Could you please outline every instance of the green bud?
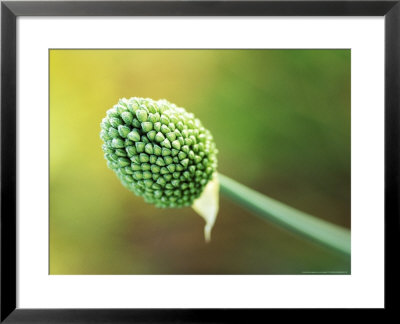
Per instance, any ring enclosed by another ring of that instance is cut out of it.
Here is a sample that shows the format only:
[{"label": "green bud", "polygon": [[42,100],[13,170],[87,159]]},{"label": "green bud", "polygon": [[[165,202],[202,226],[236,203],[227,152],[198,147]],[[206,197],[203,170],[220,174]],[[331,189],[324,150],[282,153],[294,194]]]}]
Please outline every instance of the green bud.
[{"label": "green bud", "polygon": [[148,163],[142,163],[141,166],[141,170],[144,171],[149,171],[151,169],[151,165]]},{"label": "green bud", "polygon": [[148,119],[150,122],[154,124],[154,123],[158,121],[157,118],[157,116],[155,114],[151,113],[150,112]]},{"label": "green bud", "polygon": [[103,143],[102,148],[105,153],[113,153],[113,149],[111,149],[108,145],[104,144]]},{"label": "green bud", "polygon": [[174,140],[172,143],[172,147],[176,149],[176,150],[180,150],[181,146],[180,142],[178,140]]},{"label": "green bud", "polygon": [[167,168],[170,173],[173,173],[175,170],[175,165],[171,163],[172,164],[167,165]]},{"label": "green bud", "polygon": [[182,151],[185,153],[189,153],[190,149],[188,145],[184,145],[182,148]]},{"label": "green bud", "polygon": [[131,167],[130,166],[126,166],[128,167],[125,167],[125,172],[128,174],[133,174],[133,171]]},{"label": "green bud", "polygon": [[167,148],[163,147],[162,150],[162,155],[164,156],[168,156],[172,154],[171,150]]},{"label": "green bud", "polygon": [[134,172],[133,176],[136,180],[140,180],[144,177],[143,176],[142,172],[137,171],[135,172]]},{"label": "green bud", "polygon": [[144,152],[145,144],[146,143],[140,142],[136,142],[135,145],[137,152],[140,153]]},{"label": "green bud", "polygon": [[115,154],[119,156],[126,157],[127,155],[125,151],[126,150],[124,150],[120,148],[116,149],[115,150]]},{"label": "green bud", "polygon": [[164,134],[170,133],[172,131],[167,127],[169,126],[163,125],[161,127],[161,132]]},{"label": "green bud", "polygon": [[140,164],[139,156],[137,155],[135,155],[130,158],[132,162],[136,164]]},{"label": "green bud", "polygon": [[118,161],[118,156],[116,154],[112,153],[108,154],[106,154],[104,155],[106,159],[110,161],[110,162],[114,162]]},{"label": "green bud", "polygon": [[167,125],[169,124],[169,120],[168,117],[167,117],[164,115],[162,115],[160,120],[162,124]]},{"label": "green bud", "polygon": [[142,135],[141,137],[141,141],[146,144],[149,143],[150,143],[150,142],[147,137],[148,136]]},{"label": "green bud", "polygon": [[106,141],[112,139],[105,130],[101,130],[100,134],[100,138],[104,141]]},{"label": "green bud", "polygon": [[110,127],[108,131],[108,134],[110,138],[118,138],[119,136],[118,130],[116,128]]},{"label": "green bud", "polygon": [[132,122],[132,125],[137,129],[139,129],[141,126],[141,122],[136,118],[134,118]]},{"label": "green bud", "polygon": [[126,138],[124,142],[125,146],[125,147],[134,145],[134,142],[127,138]]},{"label": "green bud", "polygon": [[176,127],[174,123],[169,123],[168,126],[171,130],[172,131],[173,131],[177,128]]},{"label": "green bud", "polygon": [[124,146],[124,141],[123,143],[122,139],[118,138],[114,138],[112,141],[112,147],[117,148],[123,148]]},{"label": "green bud", "polygon": [[143,179],[147,180],[152,178],[152,173],[148,171],[144,171],[143,174]]},{"label": "green bud", "polygon": [[164,139],[161,144],[162,146],[167,148],[171,148],[171,144],[168,139]]},{"label": "green bud", "polygon": [[182,160],[186,158],[187,156],[187,154],[181,151],[181,152],[178,153],[178,156],[179,160]]},{"label": "green bud", "polygon": [[108,167],[114,171],[122,183],[135,194],[143,196],[146,202],[153,203],[158,207],[179,207],[190,206],[196,198],[200,196],[205,186],[212,177],[217,165],[216,155],[217,151],[210,132],[190,113],[165,100],[154,101],[150,99],[136,98],[127,99],[123,98],[112,108],[108,110],[106,116],[100,123],[100,137],[105,143],[102,147]]},{"label": "green bud", "polygon": [[159,166],[165,166],[165,162],[164,161],[160,156],[159,158],[157,158],[156,164]]},{"label": "green bud", "polygon": [[126,146],[126,151],[129,157],[133,157],[132,156],[137,154],[137,151],[135,147],[133,146],[128,146],[127,148]]},{"label": "green bud", "polygon": [[150,155],[150,161],[148,161],[152,164],[155,164],[157,159],[157,156],[153,155]]},{"label": "green bud", "polygon": [[111,117],[109,121],[112,127],[113,126],[114,128],[118,128],[118,126],[122,124],[122,122],[120,118],[112,117]]},{"label": "green bud", "polygon": [[152,130],[147,133],[147,137],[152,143],[154,140],[156,135],[156,131],[154,130]]},{"label": "green bud", "polygon": [[133,116],[131,112],[127,111],[126,112],[122,112],[121,115],[122,120],[123,120],[126,125],[131,125],[133,120]]},{"label": "green bud", "polygon": [[126,175],[122,178],[126,181],[125,182],[131,183],[134,182],[133,178],[131,176],[127,175]]},{"label": "green bud", "polygon": [[185,169],[187,167],[189,163],[189,159],[185,159],[180,162]]},{"label": "green bud", "polygon": [[144,163],[145,162],[149,162],[149,156],[145,153],[140,153],[139,158],[140,162]]},{"label": "green bud", "polygon": [[176,138],[176,136],[174,132],[170,132],[166,134],[166,136],[169,140],[169,141],[173,142]]},{"label": "green bud", "polygon": [[126,138],[127,136],[130,132],[130,128],[124,125],[119,125],[118,127],[118,131],[119,135],[123,138]]},{"label": "green bud", "polygon": [[155,137],[155,140],[158,142],[163,142],[165,138],[163,134],[160,132],[158,132]]},{"label": "green bud", "polygon": [[134,129],[134,130],[130,132],[127,136],[129,140],[135,141],[135,142],[140,140],[140,135],[137,129]]},{"label": "green bud", "polygon": [[103,118],[101,123],[100,125],[103,130],[108,130],[111,126],[111,124],[109,122],[107,117],[105,118]]},{"label": "green bud", "polygon": [[165,167],[161,167],[160,173],[163,175],[164,174],[170,173],[169,172],[169,170]]},{"label": "green bud", "polygon": [[154,129],[158,132],[160,132],[161,128],[161,123],[160,122],[156,122],[154,125]]},{"label": "green bud", "polygon": [[152,154],[154,153],[153,146],[151,143],[149,143],[145,145],[145,152],[151,155]]},{"label": "green bud", "polygon": [[147,103],[147,108],[149,112],[154,114],[155,113],[157,112],[157,108],[155,107],[157,107],[156,103],[150,102]]},{"label": "green bud", "polygon": [[136,115],[137,119],[141,122],[146,122],[147,120],[148,115],[146,111],[141,109],[136,111]]},{"label": "green bud", "polygon": [[160,167],[158,165],[154,164],[152,164],[151,167],[151,171],[154,173],[159,173],[160,171]]},{"label": "green bud", "polygon": [[142,125],[142,130],[147,133],[148,132],[152,130],[153,126],[154,125],[150,122],[142,122],[141,127]]},{"label": "green bud", "polygon": [[162,154],[162,150],[161,147],[155,144],[154,144],[153,148],[155,156],[156,155],[160,155]]},{"label": "green bud", "polygon": [[132,170],[135,171],[140,171],[141,170],[141,166],[137,164],[132,163],[131,166]]},{"label": "green bud", "polygon": [[122,167],[124,167],[130,165],[130,160],[127,159],[123,157],[120,157],[118,160],[119,165]]},{"label": "green bud", "polygon": [[164,159],[165,164],[168,165],[172,164],[173,162],[173,160],[171,156],[165,156]]},{"label": "green bud", "polygon": [[112,117],[117,117],[118,119],[119,114],[117,110],[115,108],[111,108],[113,109],[109,109],[106,113],[108,118],[109,123],[110,122]]}]

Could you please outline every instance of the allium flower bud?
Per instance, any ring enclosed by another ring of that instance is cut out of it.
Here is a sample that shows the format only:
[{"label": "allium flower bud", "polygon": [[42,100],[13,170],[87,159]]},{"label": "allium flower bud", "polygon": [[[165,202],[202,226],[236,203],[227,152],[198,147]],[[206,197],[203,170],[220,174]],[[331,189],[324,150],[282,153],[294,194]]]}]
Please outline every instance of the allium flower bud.
[{"label": "allium flower bud", "polygon": [[108,166],[116,173],[122,184],[137,195],[143,196],[146,202],[154,204],[158,207],[176,207],[191,206],[195,200],[201,195],[208,182],[212,179],[217,166],[217,150],[211,134],[193,114],[165,100],[156,101],[148,99],[134,97],[129,99],[122,99],[112,108],[107,111],[107,116],[102,120],[100,136],[104,142],[103,149]]}]

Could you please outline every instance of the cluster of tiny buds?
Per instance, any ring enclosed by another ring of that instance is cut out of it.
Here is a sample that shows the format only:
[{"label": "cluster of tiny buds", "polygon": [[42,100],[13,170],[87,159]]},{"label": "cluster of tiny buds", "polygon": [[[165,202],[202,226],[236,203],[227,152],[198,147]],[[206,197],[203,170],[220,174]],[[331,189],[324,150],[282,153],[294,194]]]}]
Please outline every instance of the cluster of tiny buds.
[{"label": "cluster of tiny buds", "polygon": [[107,161],[108,167],[114,171],[124,186],[136,194],[144,197],[145,201],[154,204],[158,207],[176,207],[191,206],[194,200],[199,197],[216,169],[217,165],[217,150],[211,134],[193,114],[165,100],[155,101],[151,99],[134,97],[129,99],[122,99],[112,108],[107,111],[107,116],[102,120],[100,136],[104,143],[102,147]]}]

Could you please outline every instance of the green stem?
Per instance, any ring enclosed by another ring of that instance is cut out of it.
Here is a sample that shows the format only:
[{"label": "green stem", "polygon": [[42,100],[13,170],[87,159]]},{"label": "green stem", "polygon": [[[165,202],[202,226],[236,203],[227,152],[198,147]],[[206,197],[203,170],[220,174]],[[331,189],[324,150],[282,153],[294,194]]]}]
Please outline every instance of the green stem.
[{"label": "green stem", "polygon": [[265,220],[271,221],[325,245],[350,256],[351,248],[350,232],[349,230],[304,213],[266,196],[239,183],[223,175],[219,174],[219,178],[221,191],[224,195],[230,198],[237,203],[255,212],[260,217]]}]

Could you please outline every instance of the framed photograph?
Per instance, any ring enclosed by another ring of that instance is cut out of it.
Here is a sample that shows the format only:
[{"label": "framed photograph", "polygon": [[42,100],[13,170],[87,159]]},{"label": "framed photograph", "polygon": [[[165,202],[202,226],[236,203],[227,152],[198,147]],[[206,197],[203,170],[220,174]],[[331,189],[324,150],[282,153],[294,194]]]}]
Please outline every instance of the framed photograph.
[{"label": "framed photograph", "polygon": [[1,323],[172,322],[242,322],[273,309],[364,309],[395,310],[393,293],[399,284],[392,257],[399,253],[399,217],[400,1],[45,1],[1,1]]}]

